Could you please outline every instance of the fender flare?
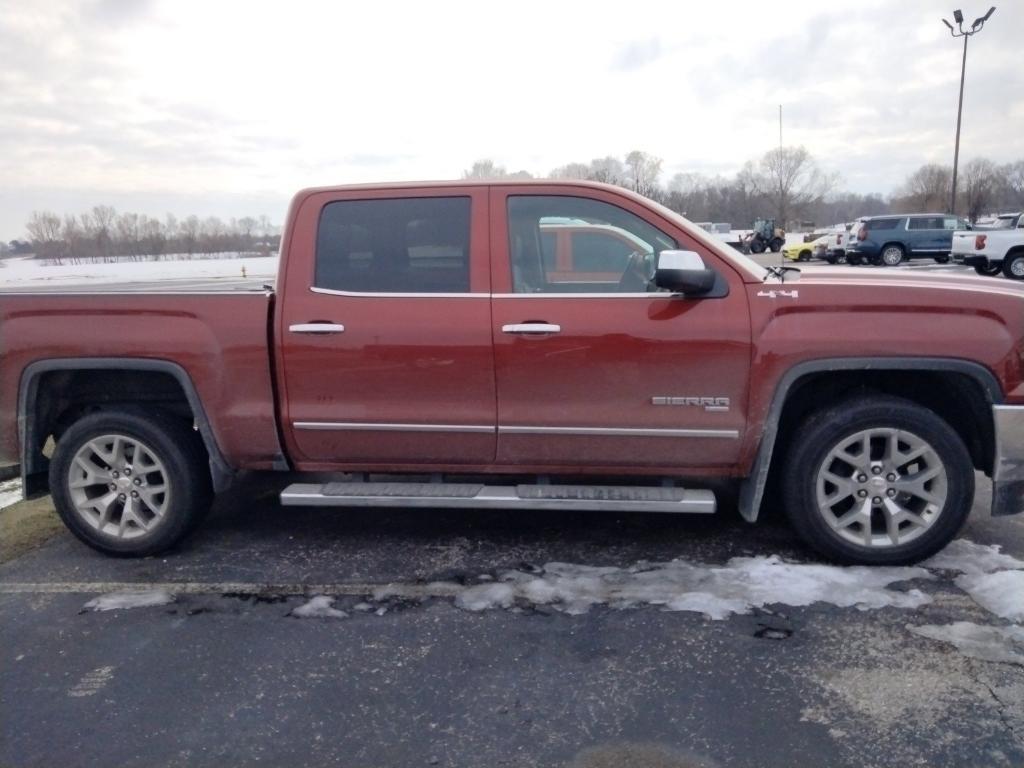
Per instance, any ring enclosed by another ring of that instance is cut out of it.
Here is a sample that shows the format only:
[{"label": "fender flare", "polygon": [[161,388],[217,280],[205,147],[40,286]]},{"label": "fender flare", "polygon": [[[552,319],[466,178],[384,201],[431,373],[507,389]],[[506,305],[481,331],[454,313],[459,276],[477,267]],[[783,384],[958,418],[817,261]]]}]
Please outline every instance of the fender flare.
[{"label": "fender flare", "polygon": [[199,395],[189,374],[181,365],[167,360],[144,358],[58,358],[38,360],[26,366],[22,372],[19,386],[17,424],[21,455],[21,474],[26,496],[45,490],[47,484],[45,476],[46,467],[29,448],[38,443],[37,427],[34,415],[29,406],[35,402],[40,378],[43,374],[54,371],[107,370],[152,371],[171,375],[181,387],[194,417],[196,425],[208,453],[210,469],[214,490],[219,493],[228,487],[235,473],[220,449]]},{"label": "fender flare", "polygon": [[997,379],[987,368],[975,362],[954,358],[857,357],[812,360],[799,363],[788,369],[778,382],[767,414],[756,456],[750,472],[741,482],[739,502],[740,515],[748,522],[756,522],[759,513],[773,454],[782,412],[792,386],[801,378],[810,374],[834,371],[865,370],[896,370],[901,371],[916,370],[950,372],[966,375],[982,386],[989,399],[989,406],[1003,402],[1003,394]]}]

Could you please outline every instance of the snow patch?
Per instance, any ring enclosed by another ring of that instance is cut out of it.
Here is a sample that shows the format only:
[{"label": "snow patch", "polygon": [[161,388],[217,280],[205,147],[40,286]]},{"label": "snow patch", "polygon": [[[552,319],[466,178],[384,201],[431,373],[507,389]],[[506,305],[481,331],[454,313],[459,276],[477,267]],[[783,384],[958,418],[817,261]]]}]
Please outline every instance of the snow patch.
[{"label": "snow patch", "polygon": [[306,603],[292,610],[290,615],[300,618],[347,618],[348,614],[344,611],[337,609],[333,607],[334,598],[329,596],[320,595],[312,598]]},{"label": "snow patch", "polygon": [[916,634],[924,637],[954,645],[964,655],[987,661],[1008,663],[1024,666],[1024,627],[1016,626],[990,626],[980,625],[970,622],[956,622],[948,625],[930,625],[916,626],[908,625],[907,629]]},{"label": "snow patch", "polygon": [[102,595],[87,602],[83,607],[82,611],[104,611],[159,606],[169,604],[175,601],[175,596],[164,590],[145,590],[143,591],[128,591],[111,593]]},{"label": "snow patch", "polygon": [[927,570],[917,567],[843,567],[812,564],[788,563],[776,556],[734,558],[724,566],[712,566],[680,560],[663,563],[641,562],[629,568],[601,567],[552,562],[536,572],[513,570],[500,573],[497,581],[461,588],[456,585],[444,585],[455,592],[455,604],[464,610],[477,611],[521,605],[544,605],[571,615],[585,614],[595,604],[621,609],[654,604],[668,611],[694,611],[714,620],[749,612],[754,608],[774,604],[804,606],[819,602],[865,610],[884,607],[915,608],[931,602],[931,598],[919,590],[897,591],[887,589],[891,584],[908,580],[933,578]]},{"label": "snow patch", "polygon": [[0,482],[0,509],[13,505],[23,499],[21,479],[13,479],[4,482]]},{"label": "snow patch", "polygon": [[940,552],[921,564],[926,568],[959,571],[965,574],[985,574],[1003,570],[1024,569],[1024,561],[1002,553],[1000,545],[981,545],[966,539],[958,539],[953,541]]},{"label": "snow patch", "polygon": [[1024,622],[1024,570],[1008,570],[994,573],[966,574],[955,579],[954,583],[982,607],[999,617],[1017,622]]}]

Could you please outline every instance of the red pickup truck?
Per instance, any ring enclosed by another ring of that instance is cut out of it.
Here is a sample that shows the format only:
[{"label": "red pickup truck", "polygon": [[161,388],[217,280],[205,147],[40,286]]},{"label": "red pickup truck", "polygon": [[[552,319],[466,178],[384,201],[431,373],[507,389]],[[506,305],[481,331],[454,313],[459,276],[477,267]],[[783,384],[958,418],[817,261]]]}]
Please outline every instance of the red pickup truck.
[{"label": "red pickup truck", "polygon": [[[970,275],[763,268],[656,203],[616,187],[582,182],[466,182],[310,188],[295,196],[286,223],[276,287],[254,292],[0,294],[0,459],[20,463],[27,494],[49,490],[67,527],[90,546],[118,556],[155,554],[183,538],[239,470],[334,472],[334,479],[290,484],[280,498],[289,505],[479,507],[711,513],[729,480],[739,485],[739,512],[752,523],[766,501],[782,506],[800,535],[831,560],[875,564],[911,562],[933,554],[954,536],[971,509],[977,470],[993,478],[993,515],[1020,513],[1024,504],[1024,289]],[[615,232],[636,247],[610,275],[606,242],[589,256],[583,240],[557,269],[545,265],[543,235],[566,221]]]}]

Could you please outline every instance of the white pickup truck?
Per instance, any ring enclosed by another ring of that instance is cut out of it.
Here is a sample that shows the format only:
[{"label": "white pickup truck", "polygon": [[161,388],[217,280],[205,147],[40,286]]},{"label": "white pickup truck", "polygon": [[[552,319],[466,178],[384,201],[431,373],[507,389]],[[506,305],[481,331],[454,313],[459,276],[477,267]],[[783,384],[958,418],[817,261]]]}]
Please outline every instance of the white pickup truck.
[{"label": "white pickup truck", "polygon": [[998,275],[1001,271],[1009,279],[1024,280],[1024,214],[1018,213],[999,215],[994,226],[990,228],[954,232],[952,242],[951,257],[953,262],[972,266],[978,274],[992,276]]}]

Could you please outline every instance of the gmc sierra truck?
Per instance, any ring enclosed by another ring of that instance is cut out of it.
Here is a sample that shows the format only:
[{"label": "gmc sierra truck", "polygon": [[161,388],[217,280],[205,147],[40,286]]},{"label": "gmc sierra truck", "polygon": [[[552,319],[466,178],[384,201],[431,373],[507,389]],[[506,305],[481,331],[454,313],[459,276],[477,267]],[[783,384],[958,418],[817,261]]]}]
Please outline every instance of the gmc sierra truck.
[{"label": "gmc sierra truck", "polygon": [[[50,492],[63,522],[86,544],[113,555],[151,555],[181,541],[240,470],[277,470],[318,474],[283,489],[283,505],[597,510],[713,514],[721,490],[738,484],[739,513],[752,523],[766,504],[782,508],[799,534],[829,560],[873,564],[911,563],[937,551],[955,535],[971,510],[978,470],[993,479],[992,515],[1020,513],[1024,497],[1024,286],[974,276],[761,267],[666,208],[620,188],[585,182],[460,182],[316,188],[300,192],[289,207],[276,286],[251,291],[0,295],[0,460],[20,463],[27,494]],[[554,258],[544,239],[564,221],[584,222],[570,259]],[[635,243],[625,258],[607,249]]]}]

